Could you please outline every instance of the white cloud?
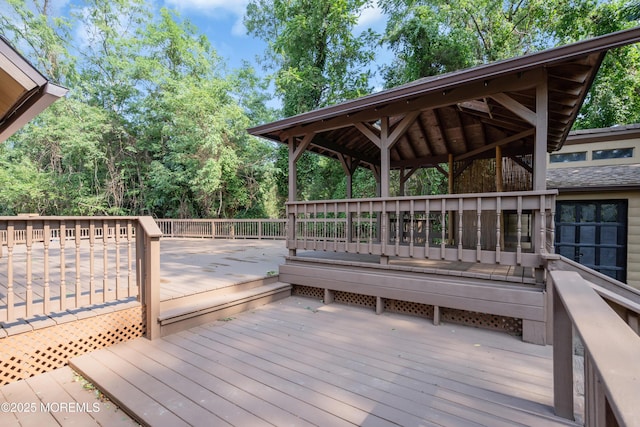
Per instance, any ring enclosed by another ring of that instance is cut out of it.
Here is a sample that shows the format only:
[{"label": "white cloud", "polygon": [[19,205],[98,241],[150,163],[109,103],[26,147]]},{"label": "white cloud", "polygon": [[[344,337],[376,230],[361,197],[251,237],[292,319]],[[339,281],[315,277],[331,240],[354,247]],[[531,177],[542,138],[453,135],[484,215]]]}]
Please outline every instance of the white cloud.
[{"label": "white cloud", "polygon": [[167,6],[181,11],[186,10],[202,13],[213,18],[219,18],[224,19],[230,17],[235,20],[232,27],[232,34],[235,36],[243,36],[247,33],[244,25],[243,20],[247,5],[250,0],[164,0]]},{"label": "white cloud", "polygon": [[383,12],[377,4],[370,7],[363,8],[357,24],[357,28],[360,29],[375,27],[380,24],[385,22],[385,17]]},{"label": "white cloud", "polygon": [[249,0],[165,0],[166,5],[179,10],[187,9],[199,11],[211,15],[215,13],[222,13],[234,15],[240,18],[244,15],[246,7]]}]

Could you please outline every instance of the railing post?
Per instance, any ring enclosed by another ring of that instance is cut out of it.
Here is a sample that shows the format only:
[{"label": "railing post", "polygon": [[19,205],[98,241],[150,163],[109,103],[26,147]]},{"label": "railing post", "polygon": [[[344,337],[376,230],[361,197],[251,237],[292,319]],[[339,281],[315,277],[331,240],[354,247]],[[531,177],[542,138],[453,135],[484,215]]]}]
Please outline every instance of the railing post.
[{"label": "railing post", "polygon": [[296,237],[296,219],[294,211],[294,207],[289,205],[286,207],[288,220],[286,226],[285,225],[286,230],[287,240],[286,245],[289,251],[289,256],[296,256],[296,244],[297,246]]},{"label": "railing post", "polygon": [[[562,417],[572,420],[574,419],[573,406],[574,408],[573,391],[573,340],[572,323],[561,299],[557,291],[552,289],[553,308],[553,371],[554,393],[554,407],[556,415]],[[552,287],[554,285],[552,279],[549,279]]]},{"label": "railing post", "polygon": [[144,305],[145,309],[146,333],[147,338],[152,340],[160,337],[160,324],[158,320],[160,304],[160,238],[163,234],[155,222],[151,217],[140,217],[138,220],[138,226],[136,230],[136,256],[137,264],[138,284],[140,288],[141,301]]}]

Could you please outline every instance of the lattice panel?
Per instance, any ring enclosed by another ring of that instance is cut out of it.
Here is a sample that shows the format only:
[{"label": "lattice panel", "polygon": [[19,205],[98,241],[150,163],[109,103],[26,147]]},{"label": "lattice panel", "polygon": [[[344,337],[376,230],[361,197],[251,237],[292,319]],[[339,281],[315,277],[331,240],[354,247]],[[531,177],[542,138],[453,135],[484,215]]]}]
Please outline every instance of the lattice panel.
[{"label": "lattice panel", "polygon": [[522,320],[514,318],[502,316],[445,308],[441,308],[441,320],[445,322],[456,323],[484,328],[504,331],[514,335],[522,335]]},{"label": "lattice panel", "polygon": [[369,307],[376,307],[376,297],[340,291],[335,291],[334,296],[334,301],[337,303],[343,303],[343,304],[360,306]]},{"label": "lattice panel", "polygon": [[298,285],[294,285],[292,289],[292,295],[295,296],[308,297],[320,300],[324,300],[324,289],[320,288]]},{"label": "lattice panel", "polygon": [[413,315],[426,318],[433,319],[434,314],[434,310],[432,305],[423,304],[419,303],[404,301],[389,299],[384,300],[385,307],[383,308],[387,311],[405,314]]},{"label": "lattice panel", "polygon": [[0,386],[41,373],[65,366],[70,358],[74,357],[121,342],[129,340],[143,335],[145,330],[144,321],[144,310],[141,306],[58,325],[0,339]]}]

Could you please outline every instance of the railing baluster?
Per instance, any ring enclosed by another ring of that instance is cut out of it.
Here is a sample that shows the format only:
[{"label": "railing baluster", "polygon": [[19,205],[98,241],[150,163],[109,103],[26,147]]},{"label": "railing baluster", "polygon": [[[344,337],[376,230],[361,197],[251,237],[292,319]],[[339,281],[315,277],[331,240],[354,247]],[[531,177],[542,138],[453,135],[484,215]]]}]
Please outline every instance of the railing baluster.
[{"label": "railing baluster", "polygon": [[327,249],[327,241],[329,237],[327,230],[328,225],[327,220],[327,205],[325,202],[323,205],[323,219],[322,223],[323,225],[322,230],[323,250],[326,251]]},{"label": "railing baluster", "polygon": [[114,226],[115,232],[115,299],[121,299],[120,280],[120,246],[121,232],[120,223],[117,219]]},{"label": "railing baluster", "polygon": [[11,322],[15,319],[14,303],[15,299],[13,279],[14,281],[13,260],[14,242],[15,238],[13,221],[9,221],[7,228],[7,262],[8,260],[7,269],[7,322]]},{"label": "railing baluster", "polygon": [[522,196],[517,196],[517,224],[516,235],[517,239],[516,246],[516,261],[519,266],[522,262],[522,248],[521,244],[522,230]]},{"label": "railing baluster", "polygon": [[386,256],[388,255],[387,250],[387,246],[389,238],[388,234],[389,232],[389,216],[387,210],[387,203],[386,199],[382,199],[381,223],[381,235],[382,255]]},{"label": "railing baluster", "polygon": [[482,249],[481,240],[482,236],[481,227],[481,220],[482,208],[481,204],[482,202],[480,197],[478,197],[477,200],[477,245],[476,243],[477,261],[479,262],[481,261]]},{"label": "railing baluster", "polygon": [[50,301],[49,264],[49,247],[51,235],[50,229],[50,225],[49,221],[44,221],[43,230],[43,244],[44,252],[43,256],[44,270],[44,277],[43,300],[43,314],[46,314],[50,312]]},{"label": "railing baluster", "polygon": [[554,252],[555,254],[555,198],[551,197],[550,206],[550,228],[551,226],[549,239],[550,241],[550,248],[549,252],[553,254]]},{"label": "railing baluster", "polygon": [[446,253],[445,248],[446,250],[445,234],[447,226],[445,204],[447,199],[442,199],[441,202],[441,241],[440,245],[441,251],[441,259],[446,259]]},{"label": "railing baluster", "polygon": [[59,230],[59,240],[60,262],[60,310],[62,311],[66,310],[66,263],[65,254],[66,232],[66,224],[62,221],[60,221]]},{"label": "railing baluster", "polygon": [[90,268],[89,291],[89,303],[94,305],[95,301],[95,264],[94,260],[95,254],[95,225],[93,220],[90,220],[89,225],[90,258],[90,263],[89,261]]},{"label": "railing baluster", "polygon": [[429,199],[425,199],[425,222],[424,226],[425,238],[425,258],[429,259],[430,255],[429,253],[430,249],[430,230],[431,226],[430,215],[430,203]]},{"label": "railing baluster", "polygon": [[540,221],[539,219],[540,229],[539,231],[540,235],[540,250],[539,248],[540,253],[545,253],[547,249],[546,246],[546,225],[545,198],[544,194],[539,196],[540,202],[540,209],[539,213]]},{"label": "railing baluster", "polygon": [[75,236],[75,270],[76,274],[75,289],[75,307],[77,308],[82,305],[81,300],[82,295],[81,282],[81,264],[80,259],[81,255],[80,251],[81,237],[81,225],[79,221],[76,221],[74,230]]},{"label": "railing baluster", "polygon": [[334,204],[334,252],[337,252],[338,234],[338,205],[336,201]]},{"label": "railing baluster", "polygon": [[501,198],[502,197],[498,196],[496,202],[496,250],[495,248],[496,254],[496,263],[500,264],[501,250]]},{"label": "railing baluster", "polygon": [[356,253],[360,254],[361,234],[361,202],[357,201],[357,218],[356,239]]},{"label": "railing baluster", "polygon": [[410,257],[414,257],[414,232],[415,222],[414,205],[414,201],[415,200],[411,199],[410,204]]},{"label": "railing baluster", "polygon": [[463,257],[463,213],[464,215],[463,206],[463,199],[458,197],[458,260],[461,261]]},{"label": "railing baluster", "polygon": [[395,256],[399,255],[399,248],[401,232],[403,232],[404,231],[400,229],[404,227],[404,225],[402,221],[400,210],[400,203],[398,199],[396,199],[396,212],[395,210],[396,218],[395,243]]},{"label": "railing baluster", "polygon": [[345,202],[345,219],[343,231],[343,236],[345,243],[345,252],[349,253],[349,246],[351,233],[350,228],[351,230],[351,224],[349,220],[350,219],[349,206],[349,201]]},{"label": "railing baluster", "polygon": [[132,252],[132,248],[133,228],[131,220],[127,220],[127,232],[126,236],[127,248],[127,287],[128,291],[127,296],[131,297],[136,290],[137,285],[133,278],[132,266],[133,260]]},{"label": "railing baluster", "polygon": [[108,225],[106,221],[103,221],[103,240],[102,238],[103,246],[103,271],[102,302],[105,302],[109,300],[108,295],[108,233]]},{"label": "railing baluster", "polygon": [[32,222],[28,220],[26,228],[26,316],[31,317],[33,313],[33,301],[32,278],[32,251],[33,229]]},{"label": "railing baluster", "polygon": [[368,240],[369,246],[368,251],[370,255],[372,253],[373,237],[374,233],[373,232],[373,201],[369,201],[369,236]]}]

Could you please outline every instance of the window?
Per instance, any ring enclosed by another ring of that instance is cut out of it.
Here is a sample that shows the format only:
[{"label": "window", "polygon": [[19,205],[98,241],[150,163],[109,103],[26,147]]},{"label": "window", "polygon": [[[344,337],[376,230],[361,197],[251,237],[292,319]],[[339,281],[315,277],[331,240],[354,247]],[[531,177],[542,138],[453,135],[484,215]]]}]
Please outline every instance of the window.
[{"label": "window", "polygon": [[624,148],[622,149],[594,150],[592,154],[592,160],[612,159],[621,158],[629,158],[633,157],[633,148]]},{"label": "window", "polygon": [[566,153],[550,154],[550,163],[560,163],[580,161],[586,161],[586,152],[576,152],[574,153]]}]

